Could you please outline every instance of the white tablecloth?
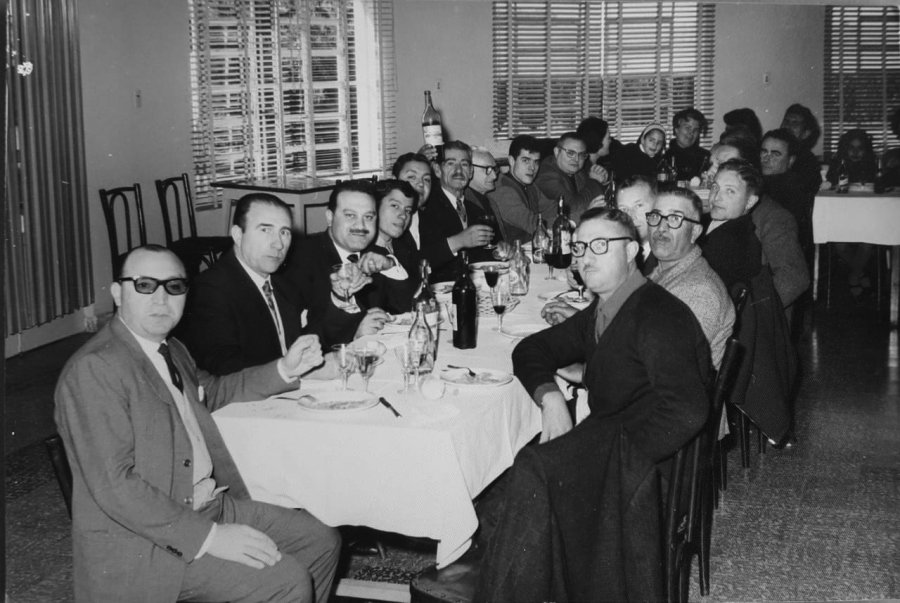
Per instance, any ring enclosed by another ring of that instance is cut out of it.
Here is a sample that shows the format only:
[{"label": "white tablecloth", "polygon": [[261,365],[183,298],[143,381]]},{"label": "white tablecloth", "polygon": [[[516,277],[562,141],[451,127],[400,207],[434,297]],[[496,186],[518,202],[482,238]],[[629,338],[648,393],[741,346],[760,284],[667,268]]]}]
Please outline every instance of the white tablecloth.
[{"label": "white tablecloth", "polygon": [[[900,194],[896,193],[889,194],[859,193],[840,194],[830,191],[817,193],[813,211],[813,238],[817,245],[832,242],[857,242],[893,246],[891,257],[891,290],[890,321],[892,326],[897,326],[898,310],[900,303]],[[814,278],[818,280],[819,247],[816,246]],[[814,296],[817,291],[817,282],[814,282]]]},{"label": "white tablecloth", "polygon": [[[405,341],[405,333],[379,337],[390,348],[370,381],[370,391],[386,397],[403,416],[398,419],[381,404],[360,412],[312,412],[301,408],[293,401],[275,399],[227,406],[213,415],[254,500],[307,509],[328,525],[363,525],[386,531],[436,539],[439,567],[452,562],[468,548],[477,523],[471,499],[512,464],[516,452],[540,431],[540,412],[517,380],[499,387],[448,386],[443,398],[432,402],[417,394],[399,394],[401,370],[391,348]],[[511,352],[517,340],[497,334],[495,315],[480,318],[477,349],[455,350],[448,331],[441,331],[437,365],[454,364],[511,371]],[[531,292],[504,319],[504,329],[545,326],[538,313],[545,302],[538,295],[566,290],[565,282],[544,280],[548,269],[543,265],[533,268]],[[338,389],[337,381],[316,382],[309,380],[302,383],[303,392]],[[362,389],[361,377],[353,375],[349,386]]]}]

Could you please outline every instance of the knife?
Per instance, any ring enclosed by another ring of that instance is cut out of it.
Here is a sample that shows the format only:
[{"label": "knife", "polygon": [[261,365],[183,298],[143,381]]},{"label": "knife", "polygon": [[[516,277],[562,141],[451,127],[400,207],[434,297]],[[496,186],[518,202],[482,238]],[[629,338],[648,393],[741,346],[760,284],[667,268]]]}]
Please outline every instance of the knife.
[{"label": "knife", "polygon": [[384,397],[379,397],[379,402],[393,413],[398,418],[402,416]]}]

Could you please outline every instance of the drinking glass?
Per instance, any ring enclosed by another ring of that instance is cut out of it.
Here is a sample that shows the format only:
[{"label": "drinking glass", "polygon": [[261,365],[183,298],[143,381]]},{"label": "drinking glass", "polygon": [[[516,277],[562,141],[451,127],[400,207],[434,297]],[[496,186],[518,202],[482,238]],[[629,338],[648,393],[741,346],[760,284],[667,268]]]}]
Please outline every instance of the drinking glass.
[{"label": "drinking glass", "polygon": [[369,381],[374,371],[375,366],[384,354],[386,349],[382,343],[374,341],[370,341],[363,344],[357,344],[353,346],[353,352],[355,356],[357,369],[364,380],[364,391],[368,392]]},{"label": "drinking glass", "polygon": [[340,289],[345,300],[349,298],[349,290],[350,284],[354,275],[354,270],[358,270],[358,267],[351,263],[345,263],[341,264],[336,264],[332,266],[331,271],[332,274],[336,274],[338,278],[337,286]]},{"label": "drinking glass", "polygon": [[347,390],[349,376],[355,371],[355,355],[353,350],[349,344],[344,343],[340,344],[336,344],[332,346],[338,368],[342,381],[342,390]]},{"label": "drinking glass", "polygon": [[496,243],[498,238],[499,228],[496,217],[492,214],[483,214],[476,219],[474,223],[488,226],[492,229],[493,233],[492,237],[488,244],[484,245],[484,249],[492,250],[496,248]]},{"label": "drinking glass", "polygon": [[413,354],[409,343],[405,343],[393,349],[400,364],[403,380],[403,388],[397,391],[399,393],[408,393],[410,390],[409,377],[413,367]]},{"label": "drinking glass", "polygon": [[491,296],[492,306],[498,318],[497,327],[498,332],[502,332],[502,324],[503,316],[506,310],[510,300],[509,296],[509,292],[507,288],[502,286],[498,286],[491,289]]},{"label": "drinking glass", "polygon": [[498,266],[490,265],[485,267],[483,271],[486,283],[492,291],[496,287],[500,276],[503,272],[502,268]]},{"label": "drinking glass", "polygon": [[544,280],[556,280],[556,276],[554,276],[553,268],[563,270],[569,267],[572,259],[571,252],[563,254],[561,244],[551,244],[550,248],[544,253],[544,258],[549,267],[550,273],[548,277]]},{"label": "drinking glass", "polygon": [[427,353],[427,342],[421,339],[411,337],[407,343],[408,348],[409,366],[414,370],[416,388],[420,387],[420,368],[426,358]]},{"label": "drinking glass", "polygon": [[579,271],[575,266],[571,270],[573,277],[576,282],[578,286],[578,297],[572,300],[579,303],[584,303],[590,301],[584,296],[585,286],[582,276]]}]

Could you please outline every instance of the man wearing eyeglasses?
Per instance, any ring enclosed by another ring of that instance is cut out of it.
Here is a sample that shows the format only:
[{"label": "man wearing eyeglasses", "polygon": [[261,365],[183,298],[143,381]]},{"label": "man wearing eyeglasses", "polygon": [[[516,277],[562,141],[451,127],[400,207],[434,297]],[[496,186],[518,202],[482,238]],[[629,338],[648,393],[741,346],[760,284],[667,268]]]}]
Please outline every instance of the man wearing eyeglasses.
[{"label": "man wearing eyeglasses", "polygon": [[[593,165],[586,174],[581,169],[588,156],[585,142],[574,132],[568,132],[560,137],[552,157],[545,158],[541,164],[536,183],[543,195],[555,202],[561,197],[569,208],[570,218],[577,221],[581,215],[588,207],[593,199],[603,194],[605,189],[604,184],[608,179],[608,172],[601,165]],[[550,224],[555,217],[554,211],[543,211],[542,215]]]},{"label": "man wearing eyeglasses", "polygon": [[700,220],[702,213],[702,203],[697,195],[686,189],[679,188],[659,192],[653,210],[646,213],[650,245],[658,264],[648,277],[684,302],[691,310],[699,322],[710,345],[713,364],[717,369],[721,362],[727,340],[732,332],[735,319],[734,305],[722,280],[706,261],[697,242],[703,231]]},{"label": "man wearing eyeglasses", "polygon": [[465,199],[465,190],[472,177],[472,149],[463,141],[450,141],[444,145],[444,156],[442,161],[433,163],[434,170],[439,179],[440,186],[432,186],[430,197],[420,217],[419,229],[422,255],[429,260],[432,269],[431,282],[437,282],[455,280],[457,268],[455,260],[460,250],[469,250],[469,262],[487,261],[493,259],[491,251],[485,248],[493,239],[493,229],[484,223],[484,213],[480,207]]},{"label": "man wearing eyeglasses", "polygon": [[499,221],[499,209],[493,201],[489,198],[488,193],[495,190],[500,171],[492,154],[487,149],[477,147],[473,149],[473,175],[465,192],[465,199],[476,205],[484,212],[485,222],[494,229],[493,244],[506,240],[503,223]]},{"label": "man wearing eyeglasses", "polygon": [[[575,234],[571,252],[587,287],[597,296],[594,302],[568,320],[523,339],[513,351],[514,372],[543,413],[542,445],[523,448],[506,479],[505,504],[488,539],[476,600],[659,600],[664,598],[659,523],[664,498],[658,484],[672,455],[700,431],[708,415],[707,385],[711,376],[709,347],[699,324],[688,307],[660,286],[646,280],[634,263],[638,252],[634,224],[623,211],[601,207],[585,212]],[[558,368],[585,361],[585,382],[591,414],[574,428],[562,394],[554,379]]]},{"label": "man wearing eyeglasses", "polygon": [[338,534],[306,512],[253,502],[209,412],[233,402],[256,400],[297,387],[296,380],[322,363],[321,348],[315,335],[300,336],[277,361],[218,378],[198,369],[183,343],[168,335],[182,316],[187,288],[185,267],[171,251],[155,245],[134,249],[124,260],[121,277],[109,287],[117,309],[116,317],[69,360],[57,384],[55,418],[73,473],[72,521],[75,601],[138,601],[227,600],[256,601],[327,599],[335,573],[340,541]]}]

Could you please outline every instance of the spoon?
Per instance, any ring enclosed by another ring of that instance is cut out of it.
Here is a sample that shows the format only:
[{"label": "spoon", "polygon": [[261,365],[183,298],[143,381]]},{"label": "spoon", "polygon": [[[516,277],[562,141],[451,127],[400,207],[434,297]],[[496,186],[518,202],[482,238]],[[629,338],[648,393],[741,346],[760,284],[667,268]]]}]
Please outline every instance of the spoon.
[{"label": "spoon", "polygon": [[448,364],[447,367],[451,369],[455,369],[466,370],[468,373],[470,377],[475,378],[477,377],[477,373],[476,373],[471,369],[468,367],[452,365]]}]

